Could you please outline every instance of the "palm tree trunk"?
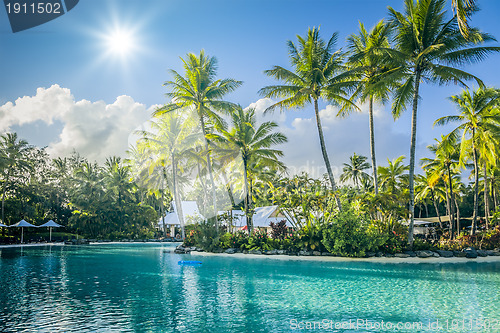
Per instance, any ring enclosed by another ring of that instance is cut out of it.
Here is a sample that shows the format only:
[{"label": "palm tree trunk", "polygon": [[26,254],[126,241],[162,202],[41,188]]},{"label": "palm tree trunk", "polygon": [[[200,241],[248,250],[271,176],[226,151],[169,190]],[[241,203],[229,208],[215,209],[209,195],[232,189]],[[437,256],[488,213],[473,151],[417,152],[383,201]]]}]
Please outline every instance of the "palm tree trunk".
[{"label": "palm tree trunk", "polygon": [[370,141],[371,158],[372,162],[372,169],[375,195],[379,194],[378,193],[378,182],[377,169],[375,151],[374,127],[373,112],[373,96],[370,96],[369,105],[369,119]]},{"label": "palm tree trunk", "polygon": [[455,204],[457,212],[456,232],[457,238],[460,234],[460,211],[457,199],[456,200],[456,196],[455,199]]},{"label": "palm tree trunk", "polygon": [[449,221],[449,226],[450,239],[452,239],[452,232],[451,215],[450,204],[451,206],[449,191],[448,186],[445,181],[445,185],[446,203],[446,215],[448,215]]},{"label": "palm tree trunk", "polygon": [[496,191],[495,185],[496,181],[494,176],[493,174],[491,185],[491,189],[493,196],[494,211],[497,212],[498,208],[497,193],[497,189]]},{"label": "palm tree trunk", "polygon": [[6,179],[5,179],[3,188],[2,193],[2,218],[1,223],[2,223],[6,224],[5,217],[5,201],[7,186],[8,183],[10,178],[10,174],[12,169],[11,167],[7,173]]},{"label": "palm tree trunk", "polygon": [[474,207],[472,223],[471,230],[471,235],[474,235],[476,231],[476,225],[478,213],[478,204],[479,194],[478,190],[479,184],[479,180],[478,159],[476,147],[475,142],[475,131],[473,128],[472,135],[473,148],[474,170],[474,175],[475,179],[474,184]]},{"label": "palm tree trunk", "polygon": [[244,172],[245,198],[245,214],[246,216],[248,233],[251,234],[253,230],[253,223],[251,209],[251,203],[250,199],[251,199],[249,191],[249,185],[247,171],[247,163],[246,159],[243,159]]},{"label": "palm tree trunk", "polygon": [[184,217],[182,207],[182,203],[180,195],[178,186],[177,173],[177,161],[176,161],[174,153],[172,153],[172,161],[173,187],[177,213],[181,229],[181,237],[184,241],[185,237],[185,230]]},{"label": "palm tree trunk", "polygon": [[450,218],[451,236],[452,240],[454,238],[455,226],[455,217],[454,194],[453,190],[450,165],[448,164],[447,166],[449,190],[450,194]]},{"label": "palm tree trunk", "polygon": [[417,68],[415,75],[415,84],[413,100],[411,131],[410,161],[409,172],[409,193],[410,197],[409,208],[410,221],[408,231],[408,243],[411,247],[413,245],[414,225],[414,199],[415,195],[414,190],[414,183],[415,161],[416,136],[417,118],[417,114],[419,91],[419,86],[421,74],[420,70]]},{"label": "palm tree trunk", "polygon": [[201,112],[198,112],[204,138],[205,148],[205,149],[207,153],[207,165],[210,179],[212,187],[213,205],[213,215],[215,219],[215,223],[216,231],[217,235],[219,232],[219,228],[217,216],[217,212],[216,201],[217,201],[216,194],[216,189],[214,180],[212,167],[209,147],[208,145],[208,141],[206,137],[206,130],[204,121]]},{"label": "palm tree trunk", "polygon": [[315,98],[314,103],[315,113],[321,149],[323,157],[327,170],[328,175],[335,198],[339,211],[343,210],[342,209],[340,200],[337,193],[337,189],[335,181],[329,160],[328,154],[327,152],[323,134],[321,122],[319,113],[318,100]]},{"label": "palm tree trunk", "polygon": [[431,188],[431,194],[434,205],[434,206],[438,219],[441,230],[443,227],[442,222],[439,211],[436,199],[435,198],[434,192]]},{"label": "palm tree trunk", "polygon": [[489,188],[487,172],[487,164],[488,163],[484,162],[484,204],[486,229],[488,230],[489,222],[489,215],[490,211],[489,206]]}]

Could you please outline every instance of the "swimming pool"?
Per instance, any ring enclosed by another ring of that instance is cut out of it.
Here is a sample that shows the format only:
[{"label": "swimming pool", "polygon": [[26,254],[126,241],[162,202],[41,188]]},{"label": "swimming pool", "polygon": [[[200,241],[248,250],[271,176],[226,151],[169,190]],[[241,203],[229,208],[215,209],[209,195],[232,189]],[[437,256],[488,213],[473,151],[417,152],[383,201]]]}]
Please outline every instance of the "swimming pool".
[{"label": "swimming pool", "polygon": [[[157,332],[366,332],[395,331],[399,332],[432,331],[466,332],[483,330],[487,324],[493,333],[500,324],[500,263],[428,264],[385,264],[366,262],[324,262],[273,260],[266,257],[259,259],[245,259],[213,256],[179,255],[163,251],[174,248],[172,244],[129,244],[77,246],[48,246],[0,249],[0,331],[5,332],[80,332],[84,331]],[[179,266],[178,260],[201,260],[202,266]]]}]

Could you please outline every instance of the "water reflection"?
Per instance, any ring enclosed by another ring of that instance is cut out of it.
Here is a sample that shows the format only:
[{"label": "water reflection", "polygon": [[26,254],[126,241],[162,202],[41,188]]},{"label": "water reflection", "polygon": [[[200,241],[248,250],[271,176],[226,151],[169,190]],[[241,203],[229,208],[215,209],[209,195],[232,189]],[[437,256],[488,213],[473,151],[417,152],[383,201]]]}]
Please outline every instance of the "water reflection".
[{"label": "water reflection", "polygon": [[[171,245],[157,244],[133,244],[71,247],[30,247],[0,250],[0,322],[5,332],[31,331],[70,332],[115,330],[122,332],[142,331],[175,332],[290,332],[290,320],[346,320],[360,318],[389,321],[416,321],[427,322],[434,319],[475,318],[493,319],[500,311],[500,296],[497,292],[500,286],[499,264],[385,265],[366,263],[332,263],[241,259],[180,255],[164,252]],[[184,259],[203,260],[203,266],[179,266],[177,262]]]}]

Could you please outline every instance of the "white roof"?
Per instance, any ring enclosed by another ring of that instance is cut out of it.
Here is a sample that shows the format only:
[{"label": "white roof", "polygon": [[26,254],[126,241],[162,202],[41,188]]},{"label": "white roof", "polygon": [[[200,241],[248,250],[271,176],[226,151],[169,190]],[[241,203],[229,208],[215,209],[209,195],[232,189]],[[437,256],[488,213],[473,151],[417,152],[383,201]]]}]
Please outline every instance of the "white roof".
[{"label": "white roof", "polygon": [[[200,219],[204,220],[204,217],[200,213],[196,201],[182,201],[181,203],[182,207],[182,211],[184,219],[185,224],[189,224],[189,217],[196,219],[194,220]],[[167,225],[180,225],[180,223],[176,209],[175,201],[173,201],[172,204],[174,211],[166,214],[165,218],[160,218],[158,224],[160,227],[164,222],[166,226]]]},{"label": "white roof", "polygon": [[[292,227],[290,220],[286,216],[279,212],[277,204],[272,206],[268,206],[260,207],[255,208],[252,222],[254,227],[270,227],[271,222],[277,223],[283,220],[286,220],[286,226]],[[246,226],[246,216],[243,216],[240,221],[241,222],[240,227]]]}]

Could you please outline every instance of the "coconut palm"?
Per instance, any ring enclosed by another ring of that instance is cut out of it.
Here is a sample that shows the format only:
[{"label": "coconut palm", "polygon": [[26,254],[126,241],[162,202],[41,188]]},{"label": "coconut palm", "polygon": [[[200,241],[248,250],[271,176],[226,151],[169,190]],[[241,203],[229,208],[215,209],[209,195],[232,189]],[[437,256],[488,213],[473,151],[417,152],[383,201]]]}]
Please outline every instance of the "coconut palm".
[{"label": "coconut palm", "polygon": [[459,111],[459,115],[453,115],[442,117],[436,120],[434,124],[441,125],[445,125],[451,123],[461,123],[449,134],[457,136],[461,134],[460,156],[463,160],[467,154],[472,155],[474,166],[474,211],[472,225],[471,234],[475,233],[478,214],[479,184],[479,168],[480,158],[487,160],[494,160],[494,154],[498,141],[497,139],[500,132],[500,112],[497,107],[500,102],[500,94],[499,90],[491,88],[479,88],[471,94],[469,90],[465,90],[459,95],[452,96],[450,99],[455,104]]},{"label": "coconut palm", "polygon": [[467,20],[469,19],[472,14],[476,9],[476,0],[452,0],[452,7],[455,14],[457,18],[457,23],[459,28],[461,32],[464,37],[468,37],[469,33],[469,28]]},{"label": "coconut palm", "polygon": [[416,182],[420,183],[421,186],[419,186],[416,197],[427,198],[430,194],[430,198],[433,203],[434,208],[439,222],[440,228],[443,228],[442,220],[439,211],[438,204],[441,198],[445,196],[445,192],[443,188],[439,183],[440,179],[434,172],[427,170],[426,171],[425,175],[420,175],[416,178]]},{"label": "coconut palm", "polygon": [[171,180],[170,187],[175,199],[176,209],[181,227],[181,235],[184,240],[185,236],[185,223],[182,209],[181,188],[181,182],[182,172],[187,173],[189,166],[186,162],[188,156],[194,155],[193,150],[195,146],[203,141],[202,133],[197,131],[193,117],[188,113],[179,114],[179,109],[176,113],[172,112],[158,116],[151,122],[152,132],[142,131],[143,138],[140,140],[145,143],[149,149],[148,153],[152,156],[149,166],[150,173],[157,168],[163,171],[163,176],[167,175],[167,169],[171,170]]},{"label": "coconut palm", "polygon": [[398,185],[402,182],[407,175],[406,173],[409,169],[409,166],[405,165],[403,161],[405,158],[405,156],[401,156],[391,161],[388,158],[388,166],[386,167],[378,166],[378,174],[380,182],[380,186],[386,191],[390,192],[392,194],[396,194]]},{"label": "coconut palm", "polygon": [[209,134],[208,138],[218,144],[222,143],[218,148],[218,154],[227,157],[222,160],[229,161],[241,157],[243,168],[245,209],[247,218],[247,223],[248,231],[251,233],[253,229],[252,218],[252,197],[250,179],[256,177],[254,169],[264,168],[282,171],[286,169],[285,165],[277,159],[282,156],[284,152],[270,147],[287,142],[287,138],[281,132],[275,132],[275,128],[279,126],[274,122],[269,121],[258,125],[256,120],[255,109],[250,108],[245,111],[239,106],[231,116],[231,128],[227,129],[223,127],[218,128],[219,134]]},{"label": "coconut palm", "polygon": [[500,51],[500,47],[476,46],[480,43],[494,40],[494,38],[474,28],[469,28],[469,38],[462,37],[455,18],[447,20],[444,8],[445,0],[405,0],[405,13],[398,12],[389,6],[390,23],[394,30],[394,48],[388,51],[396,69],[393,75],[401,80],[401,85],[395,90],[392,110],[394,117],[398,118],[410,103],[412,107],[409,183],[409,189],[410,201],[409,205],[410,219],[408,242],[411,246],[413,242],[414,199],[414,180],[417,115],[420,83],[424,81],[432,83],[444,84],[452,82],[466,86],[465,80],[475,79],[480,85],[484,84],[477,77],[453,66],[460,66],[481,61],[490,53]]},{"label": "coconut palm", "polygon": [[[217,69],[217,58],[205,55],[203,49],[198,57],[192,53],[187,54],[186,60],[181,58],[184,65],[185,75],[183,76],[174,70],[170,70],[173,80],[167,81],[164,85],[171,89],[166,96],[171,98],[171,102],[154,112],[154,115],[161,115],[175,110],[191,108],[195,110],[199,120],[203,134],[206,138],[209,123],[214,123],[221,124],[223,121],[219,113],[227,113],[235,107],[234,104],[223,100],[224,96],[230,93],[240,86],[243,82],[232,79],[216,79]],[[205,138],[205,147],[207,164],[212,187],[214,216],[216,220],[216,227],[218,232],[216,200],[216,189],[213,174],[209,145]]]},{"label": "coconut palm", "polygon": [[[344,57],[340,51],[333,52],[338,36],[336,32],[326,43],[319,35],[319,29],[313,28],[308,30],[307,37],[297,36],[298,44],[288,41],[288,51],[293,70],[289,70],[279,66],[275,66],[270,70],[266,70],[265,74],[283,82],[285,84],[264,87],[258,93],[269,98],[285,98],[265,109],[267,113],[278,108],[282,111],[286,109],[303,107],[308,104],[313,104],[314,108],[321,150],[332,190],[336,192],[337,189],[325,143],[319,111],[318,101],[321,99],[338,104],[351,104],[356,107],[346,96],[349,90],[357,82],[346,80],[352,75],[342,63]],[[337,205],[341,209],[340,199],[335,192]]]},{"label": "coconut palm", "polygon": [[[363,24],[360,22],[359,33],[350,35],[347,40],[347,45],[349,52],[348,65],[352,68],[356,68],[359,77],[357,87],[350,99],[357,102],[362,103],[368,101],[369,105],[369,117],[370,147],[374,189],[376,195],[378,193],[377,165],[376,162],[373,111],[373,105],[375,101],[385,102],[388,98],[390,84],[378,85],[373,84],[383,79],[384,75],[390,73],[390,68],[387,64],[387,57],[381,50],[389,47],[389,39],[390,30],[388,25],[382,20],[368,33]],[[354,109],[350,104],[345,104],[339,112],[339,116],[344,116]]]},{"label": "coconut palm", "polygon": [[447,204],[450,221],[450,234],[451,238],[454,238],[455,224],[455,200],[452,181],[454,176],[457,172],[460,155],[458,144],[458,138],[455,133],[451,133],[446,136],[442,135],[440,140],[436,139],[435,138],[436,144],[428,146],[428,149],[435,154],[435,158],[423,158],[422,160],[424,169],[430,170],[438,178],[442,178],[448,190],[447,196]]},{"label": "coconut palm", "polygon": [[355,186],[359,189],[359,184],[371,178],[364,170],[368,169],[370,168],[370,164],[366,162],[367,157],[359,155],[355,153],[350,158],[350,163],[344,163],[343,173],[340,177],[340,181],[344,182],[352,180]]},{"label": "coconut palm", "polygon": [[0,137],[0,169],[3,183],[2,190],[2,218],[1,222],[5,224],[5,201],[7,190],[10,185],[12,178],[17,174],[30,171],[31,167],[28,157],[29,154],[33,148],[29,145],[27,141],[23,139],[18,139],[17,133],[6,133]]}]

